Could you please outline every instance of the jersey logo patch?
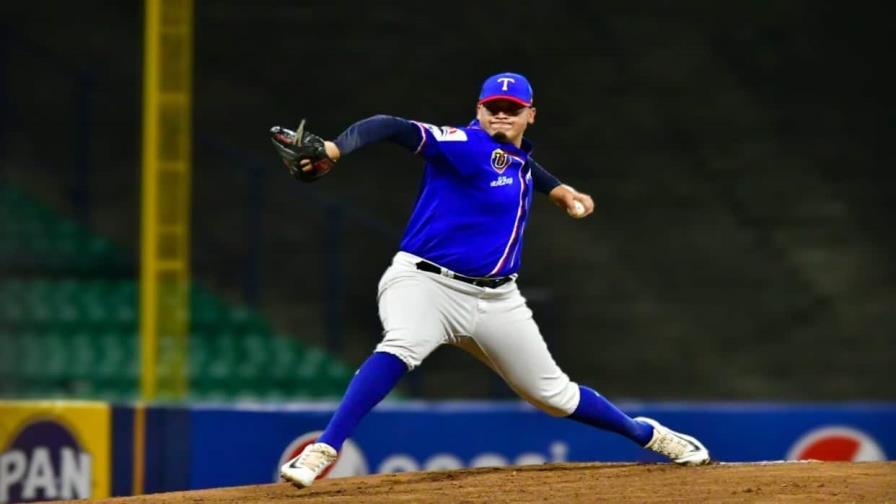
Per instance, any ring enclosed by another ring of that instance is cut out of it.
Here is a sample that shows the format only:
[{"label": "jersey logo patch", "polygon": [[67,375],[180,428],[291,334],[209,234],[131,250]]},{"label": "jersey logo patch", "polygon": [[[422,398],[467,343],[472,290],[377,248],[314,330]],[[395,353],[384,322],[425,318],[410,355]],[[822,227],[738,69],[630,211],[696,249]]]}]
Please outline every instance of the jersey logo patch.
[{"label": "jersey logo patch", "polygon": [[452,127],[445,126],[441,127],[425,123],[418,123],[431,132],[436,141],[440,142],[459,141],[467,141],[467,136],[465,131]]},{"label": "jersey logo patch", "polygon": [[507,153],[500,149],[494,149],[491,154],[491,167],[499,173],[501,173],[510,165],[511,161],[511,157]]},{"label": "jersey logo patch", "polygon": [[490,183],[490,187],[498,187],[508,185],[513,185],[513,178],[506,176],[501,176]]}]

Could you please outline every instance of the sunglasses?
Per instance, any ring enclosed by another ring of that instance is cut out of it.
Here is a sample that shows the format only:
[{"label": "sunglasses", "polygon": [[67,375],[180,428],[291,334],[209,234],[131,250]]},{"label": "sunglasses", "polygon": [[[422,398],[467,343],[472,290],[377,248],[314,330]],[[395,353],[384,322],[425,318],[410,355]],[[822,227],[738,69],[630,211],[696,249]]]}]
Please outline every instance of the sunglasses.
[{"label": "sunglasses", "polygon": [[507,100],[494,100],[496,101],[487,102],[481,105],[491,114],[496,115],[501,112],[502,112],[510,116],[516,116],[522,113],[527,107],[518,103]]}]

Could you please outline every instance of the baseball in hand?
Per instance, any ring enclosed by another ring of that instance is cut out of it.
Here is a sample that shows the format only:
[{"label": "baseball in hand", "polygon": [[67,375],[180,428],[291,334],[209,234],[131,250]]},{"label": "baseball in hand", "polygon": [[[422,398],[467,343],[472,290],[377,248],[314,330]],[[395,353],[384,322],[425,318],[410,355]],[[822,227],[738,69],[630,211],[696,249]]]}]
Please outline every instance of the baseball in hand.
[{"label": "baseball in hand", "polygon": [[585,212],[585,208],[583,204],[579,201],[575,201],[573,206],[568,209],[568,214],[575,217],[582,216]]}]

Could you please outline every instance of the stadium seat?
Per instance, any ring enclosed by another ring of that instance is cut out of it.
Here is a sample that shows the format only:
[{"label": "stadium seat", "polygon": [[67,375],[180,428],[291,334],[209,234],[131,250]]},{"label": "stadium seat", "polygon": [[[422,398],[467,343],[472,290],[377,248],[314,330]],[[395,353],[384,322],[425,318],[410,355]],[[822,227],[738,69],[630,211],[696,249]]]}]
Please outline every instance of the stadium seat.
[{"label": "stadium seat", "polygon": [[[0,267],[18,274],[0,279],[0,395],[4,397],[69,397],[123,400],[136,398],[140,364],[138,328],[139,293],[136,280],[119,278],[129,262],[108,240],[92,234],[73,219],[62,217],[30,197],[5,185],[0,190]],[[188,370],[192,396],[222,401],[236,398],[270,400],[328,397],[341,392],[350,376],[347,368],[320,349],[305,347],[293,337],[273,334],[266,318],[246,305],[228,303],[200,285],[191,288],[189,363]]]}]

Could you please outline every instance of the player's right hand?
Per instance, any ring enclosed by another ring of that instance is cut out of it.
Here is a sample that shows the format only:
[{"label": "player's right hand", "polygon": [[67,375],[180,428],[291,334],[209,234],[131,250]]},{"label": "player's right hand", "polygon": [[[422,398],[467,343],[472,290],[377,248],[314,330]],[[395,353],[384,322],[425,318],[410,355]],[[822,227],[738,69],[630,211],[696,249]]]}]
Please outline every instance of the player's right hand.
[{"label": "player's right hand", "polygon": [[593,213],[594,209],[594,203],[592,197],[588,194],[579,192],[570,186],[562,184],[554,188],[549,194],[551,201],[557,206],[564,210],[573,218],[579,219],[584,218]]}]

